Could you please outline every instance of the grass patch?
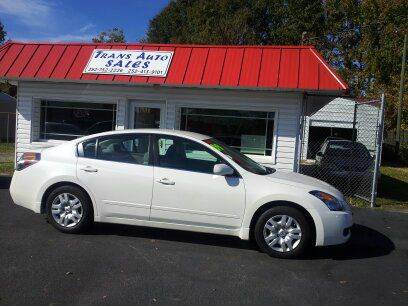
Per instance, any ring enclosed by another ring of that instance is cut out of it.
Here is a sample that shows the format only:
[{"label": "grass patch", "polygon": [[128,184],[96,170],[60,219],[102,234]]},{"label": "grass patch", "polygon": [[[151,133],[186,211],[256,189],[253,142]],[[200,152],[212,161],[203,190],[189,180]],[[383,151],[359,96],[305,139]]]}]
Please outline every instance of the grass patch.
[{"label": "grass patch", "polygon": [[5,163],[0,163],[0,175],[12,175],[14,171],[14,162],[3,162]]},{"label": "grass patch", "polygon": [[368,203],[367,201],[355,196],[348,196],[350,197],[346,197],[349,204],[353,205],[352,206],[361,208],[365,207],[369,207],[370,205],[369,201]]},{"label": "grass patch", "polygon": [[378,189],[377,206],[391,206],[403,208],[408,208],[408,168],[406,165],[394,164],[390,164],[388,165],[383,165],[381,168],[381,178],[379,182]]},{"label": "grass patch", "polygon": [[14,170],[14,157],[15,147],[14,143],[0,143],[0,175],[12,175]]},{"label": "grass patch", "polygon": [[0,153],[9,154],[10,154],[14,155],[15,145],[14,143],[0,143]]}]

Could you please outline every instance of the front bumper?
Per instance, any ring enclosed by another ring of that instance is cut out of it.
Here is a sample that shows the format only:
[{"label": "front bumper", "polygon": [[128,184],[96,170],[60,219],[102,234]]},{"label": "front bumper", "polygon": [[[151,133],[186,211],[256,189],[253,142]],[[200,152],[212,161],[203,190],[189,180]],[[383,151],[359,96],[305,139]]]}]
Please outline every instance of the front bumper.
[{"label": "front bumper", "polygon": [[324,246],[342,244],[346,242],[350,239],[351,235],[351,228],[353,225],[352,211],[341,212],[333,211],[328,211],[321,216],[323,228],[323,241],[320,245]]}]

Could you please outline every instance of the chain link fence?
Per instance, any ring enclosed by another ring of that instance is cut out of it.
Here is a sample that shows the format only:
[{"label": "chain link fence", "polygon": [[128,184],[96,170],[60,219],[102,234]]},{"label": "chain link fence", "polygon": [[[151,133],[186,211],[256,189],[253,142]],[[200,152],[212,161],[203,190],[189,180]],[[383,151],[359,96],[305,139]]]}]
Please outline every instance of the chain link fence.
[{"label": "chain link fence", "polygon": [[0,112],[0,143],[14,143],[15,137],[16,114],[15,113],[7,112]]},{"label": "chain link fence", "polygon": [[299,172],[322,180],[336,187],[354,204],[366,204],[375,205],[378,175],[381,156],[384,107],[384,100],[362,101],[340,98],[336,98],[321,108],[309,114],[303,115],[302,130],[302,137]]},{"label": "chain link fence", "polygon": [[14,155],[15,149],[14,145],[15,139],[15,123],[16,117],[15,113],[7,112],[0,112],[0,176],[5,175],[11,175],[13,171],[14,165]]}]

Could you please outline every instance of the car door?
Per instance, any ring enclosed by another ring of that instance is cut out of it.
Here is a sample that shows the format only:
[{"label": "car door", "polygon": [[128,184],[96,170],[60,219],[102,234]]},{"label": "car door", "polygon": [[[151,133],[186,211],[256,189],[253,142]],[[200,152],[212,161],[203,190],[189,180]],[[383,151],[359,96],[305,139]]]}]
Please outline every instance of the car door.
[{"label": "car door", "polygon": [[153,166],[151,162],[150,136],[147,134],[126,134],[112,135],[86,141],[79,146],[79,155],[77,165],[77,175],[82,184],[88,187],[92,193],[96,201],[101,218],[119,218],[145,220],[149,218],[153,184]]},{"label": "car door", "polygon": [[229,177],[214,175],[213,168],[215,164],[226,163],[218,154],[198,142],[179,137],[163,135],[155,135],[154,140],[155,156],[154,179],[153,195],[150,220],[155,221],[209,227],[214,227],[231,229],[240,227],[245,206],[245,189],[243,180],[238,173]]}]

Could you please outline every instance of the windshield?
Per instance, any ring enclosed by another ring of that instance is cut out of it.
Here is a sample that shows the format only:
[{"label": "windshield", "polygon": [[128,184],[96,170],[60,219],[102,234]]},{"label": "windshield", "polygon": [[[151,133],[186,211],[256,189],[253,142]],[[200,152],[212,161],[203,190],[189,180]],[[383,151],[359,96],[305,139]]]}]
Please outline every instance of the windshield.
[{"label": "windshield", "polygon": [[252,160],[252,159],[241,153],[237,150],[231,147],[220,141],[213,138],[202,140],[216,150],[226,155],[232,159],[236,163],[244,169],[255,174],[263,175],[270,174],[276,171],[275,169],[263,166]]}]

